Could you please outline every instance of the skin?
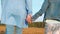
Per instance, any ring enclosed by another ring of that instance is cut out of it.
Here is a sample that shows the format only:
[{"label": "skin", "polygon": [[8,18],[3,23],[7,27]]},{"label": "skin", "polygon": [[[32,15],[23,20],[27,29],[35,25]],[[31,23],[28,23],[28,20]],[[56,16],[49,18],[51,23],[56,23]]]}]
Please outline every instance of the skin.
[{"label": "skin", "polygon": [[32,18],[31,14],[28,14],[26,20],[27,22],[31,24],[32,22]]}]

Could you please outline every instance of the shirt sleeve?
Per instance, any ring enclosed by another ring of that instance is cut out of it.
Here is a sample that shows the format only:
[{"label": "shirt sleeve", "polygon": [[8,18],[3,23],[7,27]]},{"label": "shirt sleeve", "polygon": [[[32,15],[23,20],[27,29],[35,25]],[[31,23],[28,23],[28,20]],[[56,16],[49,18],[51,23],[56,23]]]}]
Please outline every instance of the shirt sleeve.
[{"label": "shirt sleeve", "polygon": [[45,13],[47,9],[49,4],[48,1],[49,0],[45,0],[41,8],[36,14],[32,16],[33,21],[34,21],[40,16],[44,13]]},{"label": "shirt sleeve", "polygon": [[28,11],[27,10],[28,14],[32,14],[32,0],[26,0],[26,8]]},{"label": "shirt sleeve", "polygon": [[45,12],[48,8],[49,4],[49,1],[47,0],[45,0],[40,10],[39,11],[39,12],[42,16],[43,12],[44,14]]}]

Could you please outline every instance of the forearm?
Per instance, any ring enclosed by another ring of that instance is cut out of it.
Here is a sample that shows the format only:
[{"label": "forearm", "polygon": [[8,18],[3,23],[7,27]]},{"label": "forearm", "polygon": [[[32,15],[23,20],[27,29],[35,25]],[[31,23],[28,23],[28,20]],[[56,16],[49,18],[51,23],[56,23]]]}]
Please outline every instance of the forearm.
[{"label": "forearm", "polygon": [[32,20],[35,21],[38,17],[42,15],[41,11],[42,12],[41,10],[39,11],[34,15],[32,16]]}]

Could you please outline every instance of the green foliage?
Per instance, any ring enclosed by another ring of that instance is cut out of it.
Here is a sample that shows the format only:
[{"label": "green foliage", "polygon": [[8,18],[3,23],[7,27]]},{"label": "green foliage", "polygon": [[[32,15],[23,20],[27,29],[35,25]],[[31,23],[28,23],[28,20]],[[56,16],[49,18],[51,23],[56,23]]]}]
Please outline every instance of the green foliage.
[{"label": "green foliage", "polygon": [[34,22],[31,24],[29,24],[29,27],[33,27],[44,28],[45,27],[45,23],[41,22]]}]

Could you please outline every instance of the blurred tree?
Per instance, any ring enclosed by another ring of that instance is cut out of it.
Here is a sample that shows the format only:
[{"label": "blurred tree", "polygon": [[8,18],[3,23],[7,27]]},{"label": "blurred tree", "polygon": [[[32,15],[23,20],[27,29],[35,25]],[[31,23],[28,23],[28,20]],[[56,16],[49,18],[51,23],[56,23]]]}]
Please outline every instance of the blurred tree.
[{"label": "blurred tree", "polygon": [[41,22],[34,22],[31,24],[29,24],[29,27],[33,27],[44,28],[45,27],[45,23]]}]

